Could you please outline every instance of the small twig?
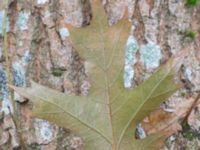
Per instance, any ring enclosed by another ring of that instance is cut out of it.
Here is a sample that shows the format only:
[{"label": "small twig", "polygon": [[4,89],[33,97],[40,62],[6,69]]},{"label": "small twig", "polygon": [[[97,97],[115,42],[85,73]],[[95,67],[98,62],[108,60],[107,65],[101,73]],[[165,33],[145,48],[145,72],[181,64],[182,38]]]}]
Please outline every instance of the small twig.
[{"label": "small twig", "polygon": [[[7,26],[7,21],[8,5],[8,0],[5,0],[5,9],[4,18],[3,35],[3,56],[6,66],[6,72],[7,76],[8,84],[12,84],[12,76],[10,68],[11,64],[9,59],[8,44]],[[13,89],[9,89],[10,91],[10,97],[11,101],[10,99],[13,109],[13,115],[11,111],[11,115],[15,124],[16,128],[17,131],[20,125],[20,119],[17,113],[16,102],[14,100],[14,93]],[[22,147],[23,150],[24,148],[24,144],[21,133],[19,136],[20,136],[20,143]]]},{"label": "small twig", "polygon": [[3,40],[4,44],[3,45],[3,53],[5,58],[6,64],[6,71],[8,78],[10,76],[9,71],[9,66],[8,53],[8,49],[7,51],[8,47],[7,34],[7,16],[8,4],[8,0],[6,0],[6,5],[5,3],[6,7],[4,13],[4,19],[3,34],[3,38],[4,36]]},{"label": "small twig", "polygon": [[182,124],[187,123],[188,118],[192,112],[192,111],[198,104],[198,102],[200,98],[200,92],[198,92],[198,94],[191,106],[189,110],[188,111],[187,115],[185,116],[183,121],[181,122],[184,123]]},{"label": "small twig", "polygon": [[[12,77],[10,71],[10,65],[8,51],[8,43],[7,28],[7,20],[8,4],[8,0],[6,0],[5,2],[5,6],[4,21],[4,29],[3,38],[4,36],[3,43],[4,41],[3,48],[3,52],[5,60],[6,66],[6,75],[7,73],[8,84],[12,84],[12,79],[11,79]],[[11,91],[11,102],[13,109],[13,114],[15,117],[15,111],[16,111],[15,107],[15,103],[13,99],[13,91]]]}]

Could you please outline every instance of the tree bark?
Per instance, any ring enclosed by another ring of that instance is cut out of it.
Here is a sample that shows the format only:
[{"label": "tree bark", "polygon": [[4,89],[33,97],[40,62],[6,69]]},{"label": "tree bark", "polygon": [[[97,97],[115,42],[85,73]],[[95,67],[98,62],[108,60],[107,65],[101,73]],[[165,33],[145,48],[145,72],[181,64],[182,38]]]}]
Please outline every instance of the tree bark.
[{"label": "tree bark", "polygon": [[[12,149],[57,150],[74,149],[79,150],[83,148],[84,143],[81,138],[67,130],[59,127],[44,120],[37,119],[31,116],[32,103],[21,97],[16,92],[13,99],[17,102],[14,108],[9,102],[11,101],[10,93],[13,93],[7,87],[6,83],[11,83],[17,86],[28,86],[30,79],[44,85],[58,90],[62,92],[80,95],[87,95],[90,86],[84,66],[84,59],[80,57],[69,41],[69,32],[67,28],[67,23],[77,27],[88,26],[92,18],[92,10],[89,0],[9,0],[7,5],[4,0],[0,0],[0,92],[2,101],[1,112],[0,132],[1,136],[0,143],[0,149]],[[188,7],[185,1],[169,0],[119,0],[115,1],[107,0],[102,1],[108,16],[108,21],[109,25],[114,24],[122,18],[128,7],[128,15],[133,24],[131,37],[134,38],[139,49],[137,52],[131,52],[134,63],[130,64],[125,70],[129,75],[125,80],[125,87],[129,88],[133,88],[138,85],[153,73],[158,67],[172,56],[181,51],[187,48],[190,54],[186,57],[178,78],[185,83],[185,91],[189,97],[194,97],[200,89],[200,14],[200,6]],[[7,29],[8,49],[5,48],[5,35],[3,31],[3,25]],[[5,50],[8,53],[9,66],[6,62]],[[12,77],[8,78],[6,69],[7,67]],[[180,94],[178,94],[172,99],[181,98]],[[5,12],[7,12],[6,24],[4,18]],[[195,33],[194,37],[190,34]]]}]

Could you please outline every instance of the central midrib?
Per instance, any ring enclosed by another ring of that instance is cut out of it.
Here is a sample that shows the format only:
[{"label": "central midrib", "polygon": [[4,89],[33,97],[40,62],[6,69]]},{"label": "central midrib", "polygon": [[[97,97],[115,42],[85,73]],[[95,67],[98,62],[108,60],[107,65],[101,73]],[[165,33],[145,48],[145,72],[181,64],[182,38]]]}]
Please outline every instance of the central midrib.
[{"label": "central midrib", "polygon": [[112,135],[112,150],[117,150],[116,147],[117,149],[116,144],[115,134],[114,132],[112,118],[112,111],[110,103],[110,91],[108,78],[106,69],[104,72],[105,87],[105,98],[108,108],[109,119],[110,123],[110,127]]}]

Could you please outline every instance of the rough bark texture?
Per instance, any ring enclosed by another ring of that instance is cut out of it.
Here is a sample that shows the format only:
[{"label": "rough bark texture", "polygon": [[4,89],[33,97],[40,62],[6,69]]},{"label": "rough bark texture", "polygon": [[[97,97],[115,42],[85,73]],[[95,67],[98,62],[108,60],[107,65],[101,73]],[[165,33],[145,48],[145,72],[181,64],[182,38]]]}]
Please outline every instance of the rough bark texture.
[{"label": "rough bark texture", "polygon": [[[68,93],[80,95],[86,95],[90,86],[87,80],[87,75],[84,66],[84,61],[69,43],[68,40],[69,32],[67,28],[67,24],[71,24],[77,27],[85,26],[89,24],[92,17],[92,12],[89,0],[11,0],[8,2],[7,17],[8,50],[10,65],[6,66],[4,52],[3,39],[4,14],[6,10],[6,5],[5,0],[0,0],[0,88],[2,103],[1,107],[0,130],[0,149],[4,150],[21,148],[39,150],[47,150],[82,149],[83,141],[77,136],[65,129],[60,128],[45,121],[31,117],[31,112],[32,104],[15,93],[14,101],[17,101],[16,108],[18,115],[17,121],[14,122],[11,113],[12,109],[9,103],[8,89],[6,87],[6,83],[11,82],[17,86],[27,86],[30,78],[46,86]],[[109,25],[116,23],[124,14],[127,6],[130,19],[133,23],[133,32],[128,41],[133,46],[132,50],[127,52],[127,58],[132,60],[126,64],[125,71],[125,87],[135,87],[148,77],[156,68],[178,52],[187,49],[190,51],[180,71],[180,79],[185,83],[185,89],[176,93],[171,99],[172,102],[181,97],[186,97],[182,93],[186,93],[187,97],[195,97],[196,93],[200,90],[200,33],[200,6],[190,7],[186,6],[184,0],[180,1],[174,0],[122,0],[114,1],[104,0],[103,3],[108,16]],[[194,149],[198,149],[199,140],[197,139],[189,144],[187,139],[181,138],[171,141],[169,145],[164,148],[169,149],[180,149],[191,145]],[[13,76],[11,79],[6,79],[5,68],[7,67],[12,72]],[[194,38],[186,33],[190,30],[196,33]],[[195,115],[200,116],[200,112]],[[181,148],[180,143],[183,145]],[[199,123],[197,123],[196,129]]]}]

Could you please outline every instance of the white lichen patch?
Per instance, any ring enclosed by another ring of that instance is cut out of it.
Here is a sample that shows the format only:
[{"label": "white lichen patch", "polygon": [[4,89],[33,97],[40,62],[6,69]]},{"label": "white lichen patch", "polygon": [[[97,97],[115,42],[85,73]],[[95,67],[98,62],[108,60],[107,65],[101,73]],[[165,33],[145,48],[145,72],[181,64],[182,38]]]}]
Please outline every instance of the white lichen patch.
[{"label": "white lichen patch", "polygon": [[[4,21],[5,11],[3,10],[1,11],[0,12],[0,35],[3,36],[4,32]],[[7,16],[6,21],[6,30],[8,33],[10,29],[9,26],[9,20]]]},{"label": "white lichen patch", "polygon": [[44,140],[50,140],[51,139],[53,135],[51,130],[50,127],[49,123],[45,122],[44,122],[42,127],[41,128],[40,133]]},{"label": "white lichen patch", "polygon": [[0,111],[3,112],[5,113],[3,114],[8,114],[13,113],[13,108],[9,100],[9,92],[7,86],[7,79],[6,74],[1,65],[0,67],[0,100],[2,100],[2,106]]},{"label": "white lichen patch", "polygon": [[12,68],[13,66],[13,81],[15,86],[21,86],[19,87],[25,86],[25,82],[26,76],[25,75],[25,71],[21,64],[17,62],[14,62]]},{"label": "white lichen patch", "polygon": [[136,131],[136,135],[139,139],[143,139],[147,136],[146,133],[143,128],[141,124],[141,123],[137,125]]},{"label": "white lichen patch", "polygon": [[66,28],[61,28],[60,30],[59,28],[59,33],[63,41],[64,39],[65,41],[65,37],[66,39],[70,34],[68,29]]},{"label": "white lichen patch", "polygon": [[7,77],[5,72],[2,66],[0,66],[0,100],[3,100],[7,98],[9,94],[8,95],[7,81]]},{"label": "white lichen patch", "polygon": [[198,57],[197,59],[198,54],[197,56],[196,50],[195,50],[191,48],[188,55],[187,56],[184,60],[184,65],[185,69],[184,72],[184,76],[190,81],[193,86],[192,91],[199,91],[200,89],[200,65]]},{"label": "white lichen patch", "polygon": [[50,0],[37,0],[37,4],[44,4]]},{"label": "white lichen patch", "polygon": [[55,137],[57,133],[57,128],[54,126],[49,124],[49,122],[39,119],[36,119],[34,125],[35,129],[35,133],[38,141],[37,140],[38,144],[47,144],[51,142]]},{"label": "white lichen patch", "polygon": [[2,102],[1,112],[2,112],[6,115],[11,114],[9,113],[13,113],[13,109],[12,104],[11,104],[9,99],[5,98],[4,98]]},{"label": "white lichen patch", "polygon": [[30,12],[20,12],[18,17],[17,22],[16,24],[18,29],[22,31],[25,30],[29,29],[28,28],[28,24],[27,26],[30,14]]},{"label": "white lichen patch", "polygon": [[133,67],[136,62],[136,56],[135,58],[136,53],[139,48],[139,46],[135,38],[133,37],[135,36],[130,36],[128,39],[126,47],[125,58],[124,76],[124,87],[126,88],[130,88],[132,84],[132,81],[134,77],[134,71]]},{"label": "white lichen patch", "polygon": [[162,58],[162,54],[159,46],[154,43],[150,42],[152,43],[149,43],[145,45],[141,45],[140,49],[141,59],[141,60],[143,64],[147,70],[155,69],[155,68],[159,67],[161,58]]},{"label": "white lichen patch", "polygon": [[21,61],[24,66],[28,64],[30,62],[31,58],[31,56],[29,50],[26,50],[21,60]]},{"label": "white lichen patch", "polygon": [[193,77],[192,72],[189,68],[186,68],[184,73],[188,80],[191,81],[192,81]]},{"label": "white lichen patch", "polygon": [[13,69],[12,68],[13,72],[13,82],[15,83],[12,83],[16,86],[22,87],[26,85],[26,67],[28,64],[31,58],[31,57],[28,50],[26,51],[25,52],[23,56],[20,60],[13,63],[12,67]]}]

